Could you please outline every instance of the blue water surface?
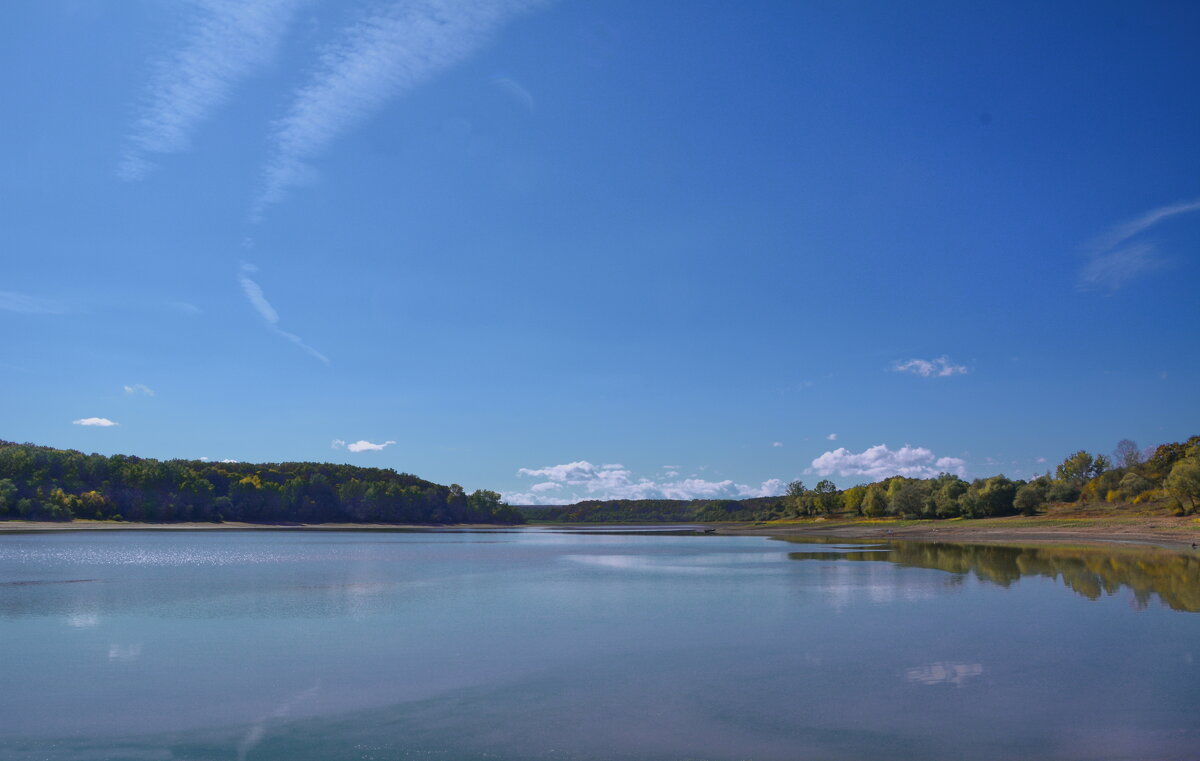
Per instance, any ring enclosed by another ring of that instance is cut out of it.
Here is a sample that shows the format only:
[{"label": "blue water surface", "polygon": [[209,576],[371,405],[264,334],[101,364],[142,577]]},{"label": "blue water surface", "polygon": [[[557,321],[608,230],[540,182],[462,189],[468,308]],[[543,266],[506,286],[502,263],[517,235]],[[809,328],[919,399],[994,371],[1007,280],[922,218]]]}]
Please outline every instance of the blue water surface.
[{"label": "blue water surface", "polygon": [[104,531],[0,535],[0,758],[18,761],[284,759],[709,759],[716,761],[826,759],[1200,759],[1200,617],[1190,605],[1196,559],[1169,553],[1044,552],[851,542],[799,544],[759,537],[573,532],[536,528],[498,531],[356,532],[286,531]]}]

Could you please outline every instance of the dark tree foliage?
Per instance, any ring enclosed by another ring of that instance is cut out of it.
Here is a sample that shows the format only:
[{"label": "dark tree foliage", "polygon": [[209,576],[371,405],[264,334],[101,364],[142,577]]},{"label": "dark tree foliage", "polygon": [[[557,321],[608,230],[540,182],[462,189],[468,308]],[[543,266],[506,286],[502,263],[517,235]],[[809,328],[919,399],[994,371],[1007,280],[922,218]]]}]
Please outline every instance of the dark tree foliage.
[{"label": "dark tree foliage", "polygon": [[515,524],[525,522],[520,512],[503,503],[496,492],[480,490],[468,495],[459,485],[443,486],[395,470],[326,463],[213,463],[191,460],[162,461],[122,455],[108,456],[0,441],[0,519],[67,520],[74,518],[115,519],[152,522],[197,521],[238,521],[280,523],[409,523],[432,524],[483,523]]},{"label": "dark tree foliage", "polygon": [[591,523],[650,522],[656,523],[767,520],[785,517],[784,497],[731,500],[589,500],[570,505],[554,506],[520,506],[520,510],[528,519],[545,522]]}]

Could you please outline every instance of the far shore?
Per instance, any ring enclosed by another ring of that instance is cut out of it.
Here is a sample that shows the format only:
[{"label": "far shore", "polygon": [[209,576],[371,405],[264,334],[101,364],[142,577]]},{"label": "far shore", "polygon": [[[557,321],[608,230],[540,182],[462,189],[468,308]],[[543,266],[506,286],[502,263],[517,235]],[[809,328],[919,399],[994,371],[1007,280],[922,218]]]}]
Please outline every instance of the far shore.
[{"label": "far shore", "polygon": [[880,540],[941,541],[967,543],[1060,543],[1065,541],[1091,543],[1132,543],[1191,549],[1200,543],[1200,519],[1193,517],[1158,516],[1143,519],[1083,518],[1014,517],[966,520],[854,521],[817,519],[746,524],[716,524],[716,533],[726,535],[754,535],[784,537],[823,537]]},{"label": "far shore", "polygon": [[63,522],[0,520],[0,533],[87,531],[429,531],[464,529],[509,530],[525,527],[601,531],[619,526],[626,528],[679,528],[700,527],[704,533],[731,536],[762,536],[788,538],[819,537],[882,541],[893,540],[974,543],[1060,543],[1064,541],[1090,543],[1133,543],[1183,549],[1200,544],[1200,518],[1165,516],[1143,517],[1137,519],[1032,517],[1015,517],[967,520],[861,520],[813,519],[748,523],[655,523],[651,524],[625,523],[540,523],[519,525],[479,524],[448,525],[331,523],[311,524],[222,522],[147,523],[86,520]]}]

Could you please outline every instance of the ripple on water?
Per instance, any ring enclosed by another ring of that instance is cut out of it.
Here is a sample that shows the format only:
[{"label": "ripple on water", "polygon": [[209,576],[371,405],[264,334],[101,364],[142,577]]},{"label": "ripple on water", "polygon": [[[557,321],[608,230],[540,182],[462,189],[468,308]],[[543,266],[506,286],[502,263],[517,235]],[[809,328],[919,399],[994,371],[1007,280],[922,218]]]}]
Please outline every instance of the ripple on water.
[{"label": "ripple on water", "polygon": [[[160,548],[142,547],[10,547],[0,547],[0,563],[64,566],[110,566],[205,567],[275,563],[307,560],[307,556],[266,551],[259,549],[181,547]],[[60,581],[43,583],[66,583]],[[33,582],[10,582],[15,583],[37,583]]]}]

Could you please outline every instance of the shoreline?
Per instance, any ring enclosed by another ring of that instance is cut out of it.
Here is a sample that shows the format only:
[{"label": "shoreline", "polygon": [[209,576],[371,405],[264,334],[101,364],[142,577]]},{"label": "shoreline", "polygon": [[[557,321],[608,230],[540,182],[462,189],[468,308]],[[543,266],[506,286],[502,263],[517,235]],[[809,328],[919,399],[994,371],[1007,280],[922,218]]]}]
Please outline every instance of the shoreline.
[{"label": "shoreline", "polygon": [[1081,519],[994,518],[969,521],[911,521],[889,522],[816,521],[757,525],[717,524],[715,533],[724,535],[769,536],[784,538],[808,536],[883,541],[892,540],[986,544],[1034,543],[1039,544],[1069,542],[1088,544],[1139,544],[1176,549],[1191,549],[1200,542],[1200,523],[1186,518],[1159,519],[1148,523],[1118,523]]},{"label": "shoreline", "polygon": [[[1200,544],[1200,519],[1165,517],[1142,521],[1116,522],[1112,520],[1010,517],[989,519],[936,521],[843,521],[825,519],[756,523],[621,524],[623,528],[685,529],[690,526],[702,526],[714,535],[739,536],[839,538],[878,541],[896,540],[934,542],[983,543],[1052,543],[1065,541],[1093,544],[1140,544],[1179,549],[1193,549],[1193,544]],[[71,531],[317,531],[408,532],[471,530],[567,529],[604,531],[617,525],[604,523],[498,524],[458,524],[454,525],[330,523],[310,524],[224,522],[139,523],[86,520],[63,522],[9,520],[0,522],[0,537],[5,534]]]}]

